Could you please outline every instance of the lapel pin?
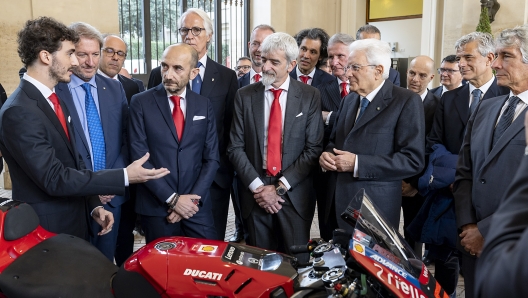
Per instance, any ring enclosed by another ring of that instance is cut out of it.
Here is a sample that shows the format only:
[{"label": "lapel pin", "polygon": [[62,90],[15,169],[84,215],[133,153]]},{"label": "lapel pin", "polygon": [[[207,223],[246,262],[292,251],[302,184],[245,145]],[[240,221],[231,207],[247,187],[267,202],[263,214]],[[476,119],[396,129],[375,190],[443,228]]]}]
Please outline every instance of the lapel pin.
[{"label": "lapel pin", "polygon": [[214,78],[212,78],[213,83],[214,82]]},{"label": "lapel pin", "polygon": [[103,87],[104,90],[107,88]]},{"label": "lapel pin", "polygon": [[375,108],[379,111],[380,109],[380,107]]}]

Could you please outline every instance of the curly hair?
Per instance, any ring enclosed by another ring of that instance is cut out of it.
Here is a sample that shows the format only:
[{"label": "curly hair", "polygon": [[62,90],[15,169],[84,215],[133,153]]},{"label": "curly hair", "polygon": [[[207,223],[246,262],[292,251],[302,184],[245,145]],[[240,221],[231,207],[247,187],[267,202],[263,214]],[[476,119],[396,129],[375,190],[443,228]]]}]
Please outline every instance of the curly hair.
[{"label": "curly hair", "polygon": [[320,66],[323,59],[328,57],[327,49],[328,43],[330,36],[323,29],[319,28],[312,28],[308,29],[304,29],[298,32],[294,37],[299,47],[304,39],[306,38],[314,40],[318,40],[321,42],[320,53],[320,58],[316,66],[316,68]]},{"label": "curly hair", "polygon": [[50,17],[41,17],[34,20],[28,20],[22,30],[18,32],[18,47],[17,51],[22,62],[26,67],[32,65],[37,59],[39,52],[43,50],[47,51],[52,54],[61,49],[63,41],[70,41],[74,43],[77,43],[79,39],[77,34],[63,24]]}]

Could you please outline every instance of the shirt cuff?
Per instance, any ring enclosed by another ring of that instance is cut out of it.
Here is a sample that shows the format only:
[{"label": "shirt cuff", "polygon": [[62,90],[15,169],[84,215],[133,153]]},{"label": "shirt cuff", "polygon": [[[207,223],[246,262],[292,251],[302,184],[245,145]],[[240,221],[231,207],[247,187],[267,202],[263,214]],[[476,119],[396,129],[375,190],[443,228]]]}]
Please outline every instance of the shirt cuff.
[{"label": "shirt cuff", "polygon": [[173,198],[173,197],[176,193],[173,193],[171,196],[170,195],[166,201],[166,203],[168,203],[172,200],[170,199]]},{"label": "shirt cuff", "polygon": [[291,187],[287,180],[283,175],[279,180],[282,182],[287,189],[288,190],[292,189],[291,188]]},{"label": "shirt cuff", "polygon": [[358,172],[358,155],[356,155],[354,167],[354,171],[353,176],[355,178],[359,177]]},{"label": "shirt cuff", "polygon": [[96,207],[90,212],[90,216],[93,216],[93,213],[96,209],[101,208],[105,208],[102,206],[98,206]]},{"label": "shirt cuff", "polygon": [[258,177],[254,179],[249,186],[249,190],[250,188],[251,192],[253,192],[259,187],[264,185],[264,184],[259,177]]},{"label": "shirt cuff", "polygon": [[127,172],[126,168],[123,168],[124,172],[124,177],[125,187],[128,187],[129,185],[128,175]]},{"label": "shirt cuff", "polygon": [[330,118],[332,113],[334,112],[332,111],[330,111],[327,116],[325,123],[325,125],[329,125]]}]

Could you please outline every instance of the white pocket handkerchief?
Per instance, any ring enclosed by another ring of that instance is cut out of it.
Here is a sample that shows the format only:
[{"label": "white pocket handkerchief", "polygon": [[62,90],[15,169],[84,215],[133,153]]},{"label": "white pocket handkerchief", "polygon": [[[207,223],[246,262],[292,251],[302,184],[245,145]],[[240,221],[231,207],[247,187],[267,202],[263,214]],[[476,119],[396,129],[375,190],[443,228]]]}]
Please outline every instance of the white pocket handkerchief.
[{"label": "white pocket handkerchief", "polygon": [[71,123],[71,118],[72,117],[68,116],[68,123]]},{"label": "white pocket handkerchief", "polygon": [[207,118],[204,116],[194,116],[193,119],[193,121],[201,120]]},{"label": "white pocket handkerchief", "polygon": [[302,111],[301,113],[300,113],[295,117],[299,117],[303,115]]}]

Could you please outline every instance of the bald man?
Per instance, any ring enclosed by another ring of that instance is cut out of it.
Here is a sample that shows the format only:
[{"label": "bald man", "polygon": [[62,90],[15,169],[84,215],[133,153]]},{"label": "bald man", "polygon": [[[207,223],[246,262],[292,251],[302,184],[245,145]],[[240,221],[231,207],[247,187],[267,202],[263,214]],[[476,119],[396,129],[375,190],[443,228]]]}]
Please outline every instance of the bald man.
[{"label": "bald man", "polygon": [[[431,129],[437,104],[439,103],[439,97],[430,92],[427,87],[434,77],[434,60],[427,56],[419,56],[411,61],[410,66],[407,72],[407,83],[408,89],[420,95],[423,103],[426,134],[427,135]],[[424,198],[418,192],[418,179],[424,172],[406,179],[402,181],[402,207],[404,214],[404,232],[406,241],[413,247],[417,256],[422,256],[422,244],[413,240],[408,233],[406,229],[415,217],[422,205]],[[424,149],[426,143],[424,138]]]}]

